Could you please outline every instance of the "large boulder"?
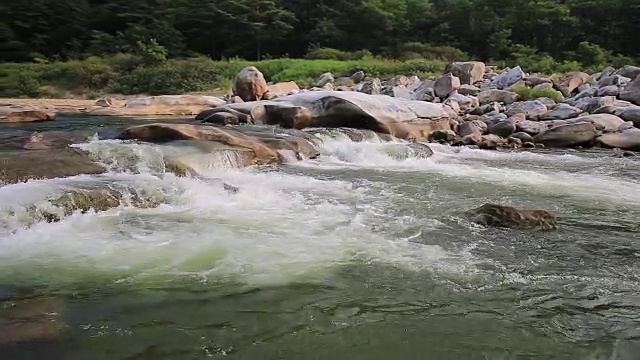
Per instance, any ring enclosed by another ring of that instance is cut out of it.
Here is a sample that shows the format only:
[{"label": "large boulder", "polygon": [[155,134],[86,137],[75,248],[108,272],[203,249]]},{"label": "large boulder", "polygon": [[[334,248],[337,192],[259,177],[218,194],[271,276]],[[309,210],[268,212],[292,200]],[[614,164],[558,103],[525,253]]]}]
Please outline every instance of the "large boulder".
[{"label": "large boulder", "polygon": [[592,143],[597,135],[597,131],[595,127],[591,122],[586,121],[577,123],[560,125],[551,128],[534,136],[535,142],[543,144],[546,146],[562,148],[582,145]]},{"label": "large boulder", "polygon": [[[447,105],[391,97],[384,95],[369,95],[359,92],[315,91],[286,96],[268,101],[263,101],[238,104],[230,104],[211,110],[220,111],[234,110],[249,115],[254,120],[260,118],[262,123],[273,123],[272,118],[277,116],[281,125],[298,129],[313,127],[327,127],[331,128],[342,127],[371,130],[405,139],[427,140],[429,135],[435,130],[450,130],[449,120],[450,116]],[[195,119],[201,119],[211,114],[209,110],[206,114],[199,114]],[[299,117],[291,119],[292,114]]]},{"label": "large boulder", "polygon": [[640,150],[640,129],[636,128],[631,128],[621,132],[604,134],[596,139],[601,146],[611,148],[617,148],[625,150]]},{"label": "large boulder", "polygon": [[302,138],[289,136],[280,136],[274,133],[266,132],[260,132],[240,131],[232,129],[205,125],[185,124],[173,124],[155,123],[130,127],[124,130],[118,138],[128,140],[136,140],[159,143],[174,141],[193,141],[197,143],[208,143],[211,150],[229,150],[237,152],[241,160],[241,165],[274,164],[285,160],[279,151],[284,150],[293,151],[297,156],[311,158],[315,157],[319,154],[310,142]]},{"label": "large boulder", "polygon": [[532,210],[518,209],[514,207],[492,204],[486,204],[467,213],[472,217],[473,221],[486,226],[526,229],[552,230],[557,228],[557,221],[555,216],[546,210]]},{"label": "large boulder", "polygon": [[497,135],[503,138],[507,138],[513,134],[516,130],[516,124],[510,121],[503,121],[490,125],[488,128],[489,134]]},{"label": "large boulder", "polygon": [[263,99],[268,92],[268,86],[262,73],[254,66],[248,66],[241,70],[235,77],[232,90],[234,95],[239,96],[244,101],[254,101]]},{"label": "large boulder", "polygon": [[482,80],[485,72],[485,65],[483,62],[473,61],[468,62],[455,62],[448,64],[445,70],[445,73],[450,73],[459,78],[461,84],[466,84],[471,85]]},{"label": "large boulder", "polygon": [[523,132],[534,136],[547,130],[548,130],[547,124],[543,122],[539,122],[535,121],[526,120],[522,121],[516,123],[516,132]]},{"label": "large boulder", "polygon": [[371,95],[378,95],[381,93],[382,89],[382,84],[380,79],[378,78],[373,78],[373,79],[365,81],[359,89],[360,92]]},{"label": "large boulder", "polygon": [[335,79],[334,78],[333,74],[331,72],[327,72],[320,75],[317,81],[315,86],[319,88],[322,88],[329,84],[333,83]]},{"label": "large boulder", "polygon": [[611,106],[615,104],[615,97],[609,96],[605,97],[590,97],[582,98],[574,102],[573,101],[573,106],[585,112],[592,113],[596,110],[603,107],[607,106]]},{"label": "large boulder", "polygon": [[461,137],[465,137],[469,135],[475,134],[482,135],[485,130],[482,125],[487,126],[480,121],[469,121],[465,122],[459,124],[458,129],[458,133]]}]

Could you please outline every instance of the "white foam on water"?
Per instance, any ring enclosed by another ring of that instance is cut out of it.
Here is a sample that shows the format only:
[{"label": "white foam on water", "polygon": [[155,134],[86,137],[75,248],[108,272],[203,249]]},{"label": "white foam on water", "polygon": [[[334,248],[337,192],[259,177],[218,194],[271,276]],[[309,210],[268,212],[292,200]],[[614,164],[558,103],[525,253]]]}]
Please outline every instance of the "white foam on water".
[{"label": "white foam on water", "polygon": [[[116,273],[132,277],[163,274],[189,274],[216,281],[226,279],[251,283],[280,283],[302,278],[307,280],[326,276],[328,271],[344,264],[377,262],[414,270],[427,269],[454,272],[473,271],[473,257],[468,251],[448,252],[437,246],[416,244],[401,238],[394,238],[374,230],[371,226],[384,211],[386,204],[382,191],[371,191],[373,183],[353,183],[349,181],[323,180],[308,176],[287,174],[275,171],[265,172],[255,169],[237,169],[232,166],[232,154],[221,157],[209,156],[181,147],[94,140],[81,146],[114,170],[106,174],[37,181],[0,188],[0,201],[4,207],[15,208],[28,204],[47,202],[46,198],[69,189],[120,184],[150,192],[159,191],[167,197],[158,208],[140,209],[125,205],[100,213],[75,213],[57,223],[40,222],[28,227],[5,221],[5,231],[0,233],[0,269],[17,268],[29,272],[43,271],[49,277],[59,270],[67,276],[84,276],[88,273]],[[202,178],[180,178],[160,171],[162,157],[168,154],[175,155],[198,170]],[[223,188],[223,181],[240,189],[233,195]]]},{"label": "white foam on water", "polygon": [[[603,200],[614,203],[640,206],[640,181],[636,181],[597,173],[577,173],[557,169],[558,164],[585,163],[591,162],[596,166],[607,160],[585,158],[574,155],[537,154],[525,152],[502,152],[464,148],[458,149],[437,145],[431,145],[434,150],[434,156],[427,158],[418,158],[411,156],[398,156],[401,148],[407,148],[403,143],[387,143],[355,142],[350,140],[341,139],[330,141],[325,141],[321,148],[322,158],[300,162],[295,166],[308,167],[318,167],[326,169],[359,169],[363,168],[382,171],[417,171],[473,181],[506,186],[524,186],[541,194]],[[481,161],[472,161],[492,159],[522,164],[522,169],[510,168]],[[555,169],[527,169],[526,163],[539,162],[555,164]]]}]

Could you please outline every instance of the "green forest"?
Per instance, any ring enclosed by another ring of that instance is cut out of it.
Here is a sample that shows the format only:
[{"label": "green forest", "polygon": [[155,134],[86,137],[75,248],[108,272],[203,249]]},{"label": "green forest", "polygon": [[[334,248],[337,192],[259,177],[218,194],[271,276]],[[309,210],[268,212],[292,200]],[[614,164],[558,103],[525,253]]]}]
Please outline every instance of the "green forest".
[{"label": "green forest", "polygon": [[[17,93],[33,93],[47,82],[44,75],[25,64],[48,64],[92,59],[92,66],[109,65],[111,73],[82,80],[87,87],[118,86],[114,73],[129,72],[141,66],[147,69],[196,58],[201,65],[205,61],[271,61],[275,59],[306,59],[361,62],[348,68],[361,67],[366,59],[375,68],[381,60],[413,61],[422,72],[429,72],[435,62],[475,59],[502,65],[519,64],[528,71],[553,72],[581,68],[596,69],[607,65],[618,66],[636,63],[640,55],[640,42],[635,38],[640,32],[640,0],[137,0],[19,0],[0,3],[0,59],[4,64],[0,71],[14,79],[23,76],[19,86],[32,87]],[[212,84],[197,84],[183,87],[188,90],[207,88]],[[290,80],[304,80],[317,74],[310,71]],[[5,80],[1,90],[6,97],[6,88],[15,82]],[[125,84],[116,90],[126,92],[141,90],[128,88]],[[14,74],[17,68],[9,63],[23,63],[19,74]]]}]

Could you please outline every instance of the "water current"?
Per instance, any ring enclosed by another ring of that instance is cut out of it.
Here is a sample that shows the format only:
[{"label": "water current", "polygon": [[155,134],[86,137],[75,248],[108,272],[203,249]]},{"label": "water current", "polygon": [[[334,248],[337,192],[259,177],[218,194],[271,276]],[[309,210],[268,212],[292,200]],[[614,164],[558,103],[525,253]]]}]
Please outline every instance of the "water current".
[{"label": "water current", "polygon": [[[557,359],[640,359],[640,161],[633,158],[614,158],[610,152],[563,150],[501,152],[433,145],[434,156],[419,159],[403,141],[384,141],[373,133],[362,132],[363,141],[354,141],[339,130],[314,132],[321,155],[316,159],[291,160],[280,166],[239,168],[232,152],[212,154],[178,142],[160,145],[101,139],[105,133],[140,121],[77,117],[41,124],[0,127],[0,156],[25,156],[16,146],[33,132],[71,131],[81,139],[69,146],[85,151],[110,170],[105,173],[0,185],[0,305],[0,359]],[[95,189],[138,193],[158,200],[158,206],[143,209],[126,200],[119,206],[103,212],[77,212],[51,223],[33,218],[28,208],[47,208],[47,200],[74,189]],[[559,215],[559,230],[546,232],[488,228],[468,222],[462,213],[488,202],[553,211]],[[44,308],[53,327],[41,340],[22,343],[2,342],[2,331],[31,331],[12,310],[17,290],[38,294],[30,307]],[[198,178],[177,177],[164,170],[163,156],[171,155],[198,171]],[[237,194],[224,190],[223,183],[239,188]]]}]

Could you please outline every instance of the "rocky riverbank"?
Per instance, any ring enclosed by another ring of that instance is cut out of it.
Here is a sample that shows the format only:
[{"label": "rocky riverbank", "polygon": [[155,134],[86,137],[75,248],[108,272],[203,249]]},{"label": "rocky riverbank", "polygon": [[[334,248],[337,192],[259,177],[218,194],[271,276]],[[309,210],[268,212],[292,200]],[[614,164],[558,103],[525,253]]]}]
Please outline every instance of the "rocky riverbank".
[{"label": "rocky riverbank", "polygon": [[520,66],[500,72],[480,62],[449,63],[443,76],[421,81],[418,77],[400,75],[384,82],[361,71],[341,77],[327,72],[319,77],[315,87],[301,90],[294,82],[269,84],[257,68],[248,66],[237,75],[230,93],[223,98],[201,95],[166,95],[124,99],[106,98],[97,101],[81,100],[18,100],[6,99],[0,102],[0,122],[51,121],[58,114],[83,114],[101,116],[160,117],[164,116],[195,117],[195,121],[227,125],[247,123],[266,124],[298,129],[313,127],[343,127],[372,130],[408,140],[429,141],[459,145],[473,145],[484,149],[550,147],[601,147],[640,151],[640,68],[631,66],[616,69],[609,67],[596,74],[574,72],[551,78],[526,73]]}]

